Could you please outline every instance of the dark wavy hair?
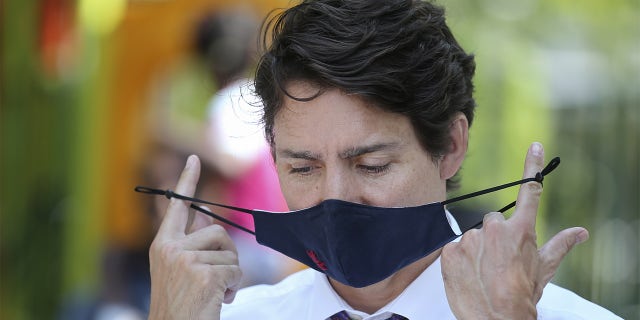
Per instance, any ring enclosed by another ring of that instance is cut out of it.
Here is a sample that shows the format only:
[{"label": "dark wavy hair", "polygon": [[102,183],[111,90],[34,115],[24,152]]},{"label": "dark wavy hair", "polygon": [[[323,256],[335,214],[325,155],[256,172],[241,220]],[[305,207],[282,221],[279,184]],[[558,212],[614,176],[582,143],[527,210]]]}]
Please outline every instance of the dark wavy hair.
[{"label": "dark wavy hair", "polygon": [[[255,88],[257,95],[261,97],[264,111],[263,119],[267,141],[274,147],[274,120],[286,96],[299,101],[310,101],[322,94],[324,89],[337,88],[348,94],[354,94],[384,110],[405,115],[409,118],[422,147],[436,160],[447,152],[450,145],[449,125],[457,112],[463,112],[471,125],[475,106],[472,79],[475,69],[474,58],[460,47],[445,22],[444,9],[431,3],[417,0],[304,0],[299,4],[266,20],[262,30],[263,54],[256,69]],[[320,89],[315,95],[308,97],[294,97],[285,90],[290,81],[304,81],[317,85]],[[448,190],[455,186],[455,181],[447,181]]]}]

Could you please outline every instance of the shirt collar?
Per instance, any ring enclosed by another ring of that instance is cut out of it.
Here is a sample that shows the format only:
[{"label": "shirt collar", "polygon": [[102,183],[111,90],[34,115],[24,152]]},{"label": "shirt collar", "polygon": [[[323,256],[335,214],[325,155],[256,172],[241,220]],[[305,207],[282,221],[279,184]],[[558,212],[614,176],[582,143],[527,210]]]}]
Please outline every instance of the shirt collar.
[{"label": "shirt collar", "polygon": [[319,272],[315,272],[314,276],[312,292],[309,298],[310,300],[310,306],[306,319],[325,319],[343,310],[351,311],[352,309],[333,289],[328,280],[325,274]]},{"label": "shirt collar", "polygon": [[[447,300],[441,272],[440,257],[439,257],[395,299],[375,313],[375,315],[391,312],[404,316],[410,319],[423,319],[427,313],[432,319],[454,319]],[[334,291],[325,274],[315,271],[313,288],[310,297],[310,307],[306,319],[325,319],[338,312],[345,310],[354,314],[369,317],[364,313],[356,311],[351,307]],[[455,234],[461,234],[460,228],[454,217],[446,210],[446,218]],[[418,299],[429,303],[416,303]],[[460,236],[453,241],[459,241]]]}]

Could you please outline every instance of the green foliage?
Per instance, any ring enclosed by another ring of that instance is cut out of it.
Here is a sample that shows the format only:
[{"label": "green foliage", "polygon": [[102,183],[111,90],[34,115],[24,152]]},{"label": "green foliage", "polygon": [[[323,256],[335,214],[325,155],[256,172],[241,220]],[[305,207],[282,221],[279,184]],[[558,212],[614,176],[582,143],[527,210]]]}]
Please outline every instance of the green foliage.
[{"label": "green foliage", "polygon": [[67,181],[69,145],[66,141],[70,134],[70,127],[59,124],[69,124],[70,111],[68,104],[72,99],[73,93],[45,79],[39,71],[36,43],[37,7],[32,1],[8,1],[5,5],[1,21],[3,34],[2,71],[2,103],[0,111],[1,166],[2,174],[0,196],[1,213],[0,266],[1,273],[0,288],[0,319],[50,319],[59,305],[60,276],[62,272],[61,245]]}]

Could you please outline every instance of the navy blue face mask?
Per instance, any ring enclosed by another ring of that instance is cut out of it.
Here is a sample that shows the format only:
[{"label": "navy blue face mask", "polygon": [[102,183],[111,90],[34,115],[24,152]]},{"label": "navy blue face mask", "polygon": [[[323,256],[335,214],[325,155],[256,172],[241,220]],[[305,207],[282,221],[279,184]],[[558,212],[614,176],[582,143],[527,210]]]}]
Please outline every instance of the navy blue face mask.
[{"label": "navy blue face mask", "polygon": [[[162,195],[192,202],[192,208],[244,231],[255,235],[257,242],[282,253],[348,286],[360,288],[382,281],[406,266],[428,255],[458,237],[450,227],[444,205],[532,181],[542,183],[544,177],[559,165],[560,159],[556,157],[536,176],[446,200],[414,207],[392,208],[376,207],[332,199],[326,200],[315,206],[297,211],[283,212],[272,212],[240,208],[206,201],[177,194],[169,190],[161,190],[138,186],[134,189],[139,192]],[[194,204],[198,202],[251,214],[254,220],[255,232],[234,223]],[[515,201],[498,211],[503,212],[515,206]],[[481,221],[463,232],[481,225]]]}]

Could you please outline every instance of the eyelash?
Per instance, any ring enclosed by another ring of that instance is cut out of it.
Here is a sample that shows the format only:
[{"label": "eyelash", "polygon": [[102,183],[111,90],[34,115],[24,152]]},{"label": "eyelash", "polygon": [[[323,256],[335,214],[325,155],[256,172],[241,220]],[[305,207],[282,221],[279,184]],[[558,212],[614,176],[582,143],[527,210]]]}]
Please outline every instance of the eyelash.
[{"label": "eyelash", "polygon": [[387,163],[387,164],[379,166],[377,166],[359,165],[358,167],[367,173],[372,174],[380,174],[385,172],[389,170],[390,164],[391,163]]},{"label": "eyelash", "polygon": [[313,168],[314,167],[308,166],[304,167],[296,168],[291,168],[289,171],[290,174],[294,174],[305,175],[310,173]]}]

